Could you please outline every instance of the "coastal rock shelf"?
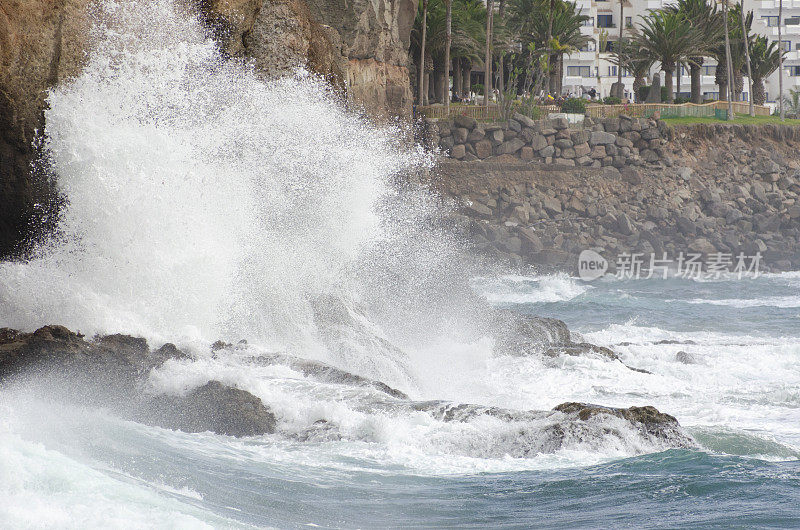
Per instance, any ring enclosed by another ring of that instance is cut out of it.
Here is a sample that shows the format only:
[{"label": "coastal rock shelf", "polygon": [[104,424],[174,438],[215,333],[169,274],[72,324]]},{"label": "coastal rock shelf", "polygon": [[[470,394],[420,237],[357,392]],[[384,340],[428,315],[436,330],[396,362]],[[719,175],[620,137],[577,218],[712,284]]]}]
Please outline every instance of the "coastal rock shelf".
[{"label": "coastal rock shelf", "polygon": [[[330,420],[316,420],[303,431],[280,432],[280,416],[252,393],[213,379],[180,394],[161,394],[150,391],[146,382],[151,370],[161,368],[166,361],[191,362],[192,357],[169,343],[151,351],[144,339],[119,334],[96,337],[91,341],[61,326],[46,326],[29,334],[6,328],[0,329],[0,381],[8,382],[33,371],[37,377],[47,378],[57,386],[66,382],[74,400],[110,409],[124,418],[151,425],[191,432],[209,431],[230,436],[253,436],[276,433],[298,440],[329,440],[343,438]],[[260,354],[247,358],[247,344],[243,342],[237,345],[216,343],[211,350],[222,354],[234,352],[254,366],[281,365],[319,383],[361,388],[377,396],[368,406],[371,413],[408,415],[424,411],[441,422],[468,422],[482,418],[493,418],[511,426],[519,426],[519,435],[512,438],[500,436],[485,450],[490,454],[508,454],[519,457],[529,457],[544,452],[554,452],[571,443],[594,443],[606,438],[624,438],[634,432],[644,442],[661,448],[696,447],[694,440],[684,432],[675,418],[650,407],[614,408],[582,403],[564,403],[549,411],[524,411],[442,401],[414,401],[402,392],[385,385],[322,363],[281,354]],[[572,349],[568,354],[594,355],[617,361],[616,355],[608,349],[573,342],[569,331],[561,320],[515,315],[501,310],[497,315],[510,319],[506,331],[517,337],[516,347],[526,340],[537,345],[523,348],[522,355],[558,355],[561,348]],[[507,339],[504,343],[506,349],[514,347]]]}]

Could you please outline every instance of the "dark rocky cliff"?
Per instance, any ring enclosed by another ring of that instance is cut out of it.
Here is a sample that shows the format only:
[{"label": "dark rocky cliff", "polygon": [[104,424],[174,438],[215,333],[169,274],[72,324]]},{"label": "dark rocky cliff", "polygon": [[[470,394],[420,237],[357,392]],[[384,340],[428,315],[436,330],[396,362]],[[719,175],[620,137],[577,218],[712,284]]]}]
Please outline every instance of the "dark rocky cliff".
[{"label": "dark rocky cliff", "polygon": [[[215,36],[229,55],[251,58],[266,78],[284,74],[301,65],[326,77],[355,107],[376,118],[409,115],[412,101],[407,65],[410,34],[418,0],[187,0],[196,4]],[[21,241],[47,224],[41,222],[57,199],[51,184],[31,170],[31,162],[36,159],[33,145],[36,132],[44,128],[44,109],[47,90],[62,80],[79,73],[85,58],[89,25],[90,0],[0,0],[0,260],[23,252]]]}]

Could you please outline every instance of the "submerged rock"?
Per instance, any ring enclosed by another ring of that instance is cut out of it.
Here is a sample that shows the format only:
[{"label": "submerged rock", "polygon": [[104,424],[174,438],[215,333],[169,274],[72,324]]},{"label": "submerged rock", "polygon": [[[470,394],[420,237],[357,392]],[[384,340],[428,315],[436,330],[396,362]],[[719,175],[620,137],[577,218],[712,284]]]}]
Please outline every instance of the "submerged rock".
[{"label": "submerged rock", "polygon": [[[562,355],[578,356],[595,355],[611,360],[620,360],[619,355],[609,348],[584,342],[577,342],[573,340],[571,332],[563,321],[556,319],[523,314],[508,310],[498,310],[495,320],[496,324],[494,333],[497,338],[496,353],[503,355],[525,356],[530,355],[543,355],[549,357],[556,357]],[[626,366],[630,369],[638,372],[649,373],[645,370]]]},{"label": "submerged rock", "polygon": [[272,353],[258,356],[253,358],[253,362],[266,365],[279,364],[284,365],[320,382],[353,386],[372,387],[390,396],[400,399],[408,399],[407,395],[401,391],[391,387],[380,381],[374,380],[348,372],[324,363],[283,354]]},{"label": "submerged rock", "polygon": [[675,360],[681,363],[686,364],[697,364],[697,360],[694,355],[685,351],[680,351],[676,353]]}]

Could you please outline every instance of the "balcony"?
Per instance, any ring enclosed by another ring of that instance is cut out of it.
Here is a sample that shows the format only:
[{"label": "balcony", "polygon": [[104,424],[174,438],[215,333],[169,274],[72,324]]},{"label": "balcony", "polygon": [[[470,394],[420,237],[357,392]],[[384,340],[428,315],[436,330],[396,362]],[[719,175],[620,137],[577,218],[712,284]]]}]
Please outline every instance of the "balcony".
[{"label": "balcony", "polygon": [[569,55],[564,59],[571,62],[574,61],[584,61],[594,62],[596,58],[596,51],[577,51],[579,52],[574,52]]},{"label": "balcony", "polygon": [[[756,7],[760,9],[779,9],[779,0],[762,0],[756,2]],[[784,14],[786,15],[786,9],[800,8],[800,0],[784,0],[783,3]]]},{"label": "balcony", "polygon": [[566,86],[597,86],[597,81],[595,77],[568,76],[565,76],[563,84]]}]

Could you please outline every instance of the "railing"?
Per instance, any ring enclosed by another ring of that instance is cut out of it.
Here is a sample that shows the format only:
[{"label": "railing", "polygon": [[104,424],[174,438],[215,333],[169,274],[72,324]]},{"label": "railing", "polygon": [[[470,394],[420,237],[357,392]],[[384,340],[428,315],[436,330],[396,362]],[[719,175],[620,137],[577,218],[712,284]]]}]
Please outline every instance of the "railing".
[{"label": "railing", "polygon": [[[678,104],[656,103],[607,105],[599,104],[590,104],[586,107],[588,115],[593,118],[605,118],[626,115],[632,117],[651,117],[657,114],[662,118],[687,117],[727,117],[728,101],[717,101],[712,103],[698,104],[688,103]],[[449,111],[442,105],[415,107],[415,114],[422,115],[428,118],[441,119],[457,115],[464,115],[483,121],[502,121],[503,117],[502,109],[496,105],[490,105],[488,109],[481,105],[470,105],[452,104]],[[536,106],[538,119],[546,119],[548,114],[560,112],[560,108],[555,105]],[[749,114],[749,102],[731,102],[735,114]],[[768,106],[753,105],[756,116],[768,116],[772,113]]]}]

